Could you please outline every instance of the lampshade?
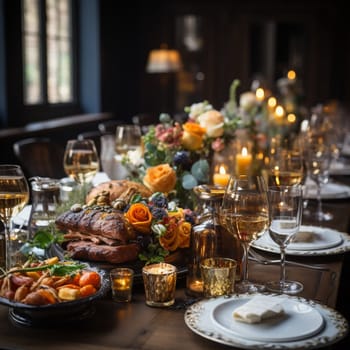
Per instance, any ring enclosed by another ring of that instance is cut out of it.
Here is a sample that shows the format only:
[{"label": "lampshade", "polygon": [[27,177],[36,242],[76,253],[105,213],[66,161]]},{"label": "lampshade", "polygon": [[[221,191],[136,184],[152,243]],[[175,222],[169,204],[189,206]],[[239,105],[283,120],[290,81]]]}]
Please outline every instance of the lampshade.
[{"label": "lampshade", "polygon": [[171,50],[164,48],[159,48],[161,49],[151,50],[149,54],[146,69],[147,73],[161,73],[176,72],[180,70],[182,66],[180,55],[177,50]]}]

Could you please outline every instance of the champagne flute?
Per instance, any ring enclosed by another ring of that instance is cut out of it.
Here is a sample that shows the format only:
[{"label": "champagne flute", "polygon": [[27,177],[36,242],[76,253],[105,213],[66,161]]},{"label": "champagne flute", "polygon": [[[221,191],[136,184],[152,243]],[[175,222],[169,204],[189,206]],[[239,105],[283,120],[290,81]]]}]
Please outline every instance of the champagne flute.
[{"label": "champagne flute", "polygon": [[286,247],[294,236],[299,232],[302,216],[302,185],[295,185],[291,186],[270,186],[268,190],[269,206],[269,217],[270,219],[269,234],[272,240],[279,245],[280,251],[280,281],[270,281],[266,283],[266,288],[271,291],[274,292],[290,294],[297,294],[303,290],[303,285],[299,282],[286,280],[285,261]]},{"label": "champagne flute", "polygon": [[[13,252],[11,252],[11,240],[16,240],[15,232],[12,233],[12,218],[20,212],[29,201],[29,189],[27,181],[20,166],[18,165],[6,164],[4,165],[0,165],[0,218],[4,226],[5,238],[5,247],[0,247],[0,266],[2,263],[7,270],[11,268],[11,256]],[[3,256],[5,252],[5,260]]]},{"label": "champagne flute", "polygon": [[90,139],[86,139],[82,140],[70,140],[67,142],[63,162],[65,171],[70,178],[74,179],[77,183],[81,185],[84,191],[86,191],[86,186],[91,183],[93,178],[99,170],[99,159],[97,151],[95,145],[94,141]]},{"label": "champagne flute", "polygon": [[249,281],[248,272],[248,254],[252,242],[265,233],[268,227],[269,218],[268,215],[268,209],[267,186],[262,176],[245,176],[231,177],[227,186],[225,192],[221,208],[221,219],[226,222],[225,226],[231,234],[236,235],[242,244],[243,250],[243,274],[242,281],[235,286],[239,293],[263,291],[266,287]]}]

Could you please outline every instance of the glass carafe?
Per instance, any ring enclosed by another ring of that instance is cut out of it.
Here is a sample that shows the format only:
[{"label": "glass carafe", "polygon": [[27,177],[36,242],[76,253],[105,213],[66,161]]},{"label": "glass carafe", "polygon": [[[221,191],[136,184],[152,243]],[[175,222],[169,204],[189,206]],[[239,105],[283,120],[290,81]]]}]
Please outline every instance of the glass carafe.
[{"label": "glass carafe", "polygon": [[203,292],[203,283],[201,275],[200,264],[203,259],[217,256],[221,256],[221,233],[219,227],[216,207],[221,203],[224,192],[224,189],[209,185],[195,186],[194,191],[199,200],[198,215],[198,223],[193,226],[191,236],[190,261],[189,259],[186,286],[187,294],[194,296],[201,296]]},{"label": "glass carafe", "polygon": [[32,190],[32,205],[30,217],[29,226],[30,238],[33,238],[38,230],[43,229],[52,228],[52,224],[54,223],[56,216],[56,211],[57,207],[60,203],[60,184],[59,180],[48,178],[39,177],[35,177],[30,179]]}]

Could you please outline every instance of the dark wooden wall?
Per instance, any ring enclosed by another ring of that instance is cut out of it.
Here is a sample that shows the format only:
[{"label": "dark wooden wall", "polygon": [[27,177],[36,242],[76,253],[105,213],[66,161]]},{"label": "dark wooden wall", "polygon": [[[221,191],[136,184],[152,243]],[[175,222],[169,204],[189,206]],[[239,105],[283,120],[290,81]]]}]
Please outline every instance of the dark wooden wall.
[{"label": "dark wooden wall", "polygon": [[202,89],[196,98],[209,100],[218,108],[227,100],[229,85],[235,77],[241,80],[241,90],[249,89],[252,78],[251,55],[252,44],[251,39],[252,24],[261,21],[273,21],[277,23],[293,23],[302,27],[305,35],[304,59],[302,75],[304,102],[309,107],[330,99],[337,99],[347,104],[350,100],[350,90],[348,82],[350,77],[350,31],[347,24],[346,12],[339,1],[328,2],[291,0],[279,1],[259,1],[255,0],[237,1],[216,0],[212,1],[179,0],[161,1],[152,0],[133,5],[123,11],[113,2],[106,0],[100,0],[102,71],[103,108],[119,114],[125,119],[137,112],[161,112],[164,104],[162,100],[167,99],[168,112],[177,112],[175,83],[176,77],[172,77],[171,86],[166,92],[162,91],[158,75],[145,73],[145,68],[148,52],[152,49],[159,47],[162,42],[167,42],[169,46],[174,48],[176,41],[174,29],[177,17],[187,14],[200,15],[204,22],[203,33],[205,44],[198,56],[205,78]]}]

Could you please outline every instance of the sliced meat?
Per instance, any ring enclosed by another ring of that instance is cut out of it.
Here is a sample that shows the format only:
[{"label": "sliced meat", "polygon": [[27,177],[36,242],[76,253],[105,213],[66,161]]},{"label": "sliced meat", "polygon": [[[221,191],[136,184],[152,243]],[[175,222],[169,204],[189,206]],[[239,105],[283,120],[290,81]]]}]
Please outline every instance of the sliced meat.
[{"label": "sliced meat", "polygon": [[123,245],[115,246],[101,245],[97,245],[91,242],[81,241],[72,241],[67,244],[67,250],[72,258],[83,260],[96,261],[115,263],[121,263],[128,262],[136,260],[138,255],[140,251],[140,246],[136,243],[132,243]]}]

